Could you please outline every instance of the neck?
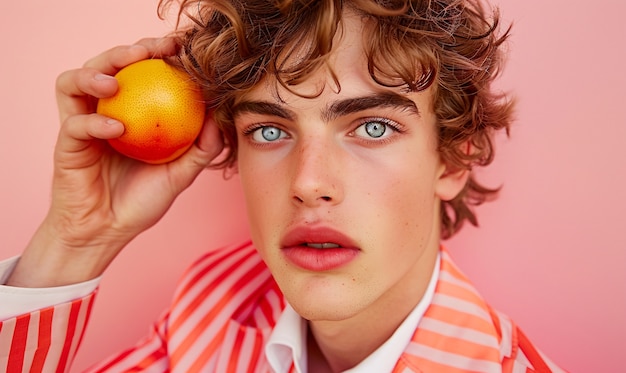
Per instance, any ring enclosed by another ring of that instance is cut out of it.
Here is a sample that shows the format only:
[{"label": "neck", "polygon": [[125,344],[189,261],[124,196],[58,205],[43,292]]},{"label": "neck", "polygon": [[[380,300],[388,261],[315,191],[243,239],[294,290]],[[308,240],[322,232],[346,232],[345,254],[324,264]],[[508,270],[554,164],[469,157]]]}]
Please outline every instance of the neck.
[{"label": "neck", "polygon": [[389,339],[409,314],[417,305],[423,297],[433,272],[437,251],[433,251],[432,258],[423,261],[425,264],[406,276],[402,281],[409,281],[415,287],[397,287],[391,290],[365,310],[348,319],[336,321],[317,320],[308,322],[307,348],[309,372],[342,372],[357,365],[371,354]]}]

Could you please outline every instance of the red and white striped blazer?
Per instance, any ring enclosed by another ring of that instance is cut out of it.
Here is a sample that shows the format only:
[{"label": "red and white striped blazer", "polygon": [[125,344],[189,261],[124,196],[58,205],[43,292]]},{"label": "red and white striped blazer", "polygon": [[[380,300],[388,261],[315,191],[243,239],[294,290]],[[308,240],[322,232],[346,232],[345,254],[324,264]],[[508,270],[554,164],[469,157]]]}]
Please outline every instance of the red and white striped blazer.
[{"label": "red and white striped blazer", "polygon": [[[285,301],[275,281],[250,242],[209,252],[191,266],[180,283],[169,311],[155,324],[151,334],[137,345],[92,368],[89,372],[178,372],[182,373],[205,372],[270,372],[263,352],[264,346],[285,305]],[[446,251],[442,250],[441,269],[433,300],[408,345],[395,366],[393,373],[426,372],[563,372],[535,348],[509,318],[491,309],[454,264]],[[94,294],[81,299],[0,322],[0,368],[9,373],[34,372],[67,372],[82,337],[94,299]]]}]

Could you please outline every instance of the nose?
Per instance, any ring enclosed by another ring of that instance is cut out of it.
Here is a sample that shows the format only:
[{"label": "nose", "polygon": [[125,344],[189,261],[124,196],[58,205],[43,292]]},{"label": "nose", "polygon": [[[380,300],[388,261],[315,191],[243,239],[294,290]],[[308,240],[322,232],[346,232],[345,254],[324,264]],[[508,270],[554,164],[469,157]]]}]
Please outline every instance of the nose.
[{"label": "nose", "polygon": [[292,179],[291,192],[293,201],[297,204],[309,207],[329,206],[342,202],[344,195],[340,178],[341,166],[339,153],[332,141],[317,139],[306,139],[296,146],[292,159]]}]

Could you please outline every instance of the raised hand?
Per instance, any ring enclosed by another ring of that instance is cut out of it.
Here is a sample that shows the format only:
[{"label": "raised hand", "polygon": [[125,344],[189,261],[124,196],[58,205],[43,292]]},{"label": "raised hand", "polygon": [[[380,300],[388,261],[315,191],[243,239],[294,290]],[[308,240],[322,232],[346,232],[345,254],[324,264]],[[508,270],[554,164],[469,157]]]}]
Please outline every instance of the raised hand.
[{"label": "raised hand", "polygon": [[54,171],[51,208],[26,249],[7,283],[14,286],[31,287],[59,286],[83,281],[99,276],[124,246],[140,233],[154,224],[164,215],[175,199],[223,149],[222,137],[210,114],[208,115],[203,130],[195,144],[183,156],[172,162],[159,165],[150,165],[127,158],[113,151],[106,143],[106,139],[118,137],[125,131],[122,123],[95,113],[97,99],[115,94],[118,82],[112,76],[124,66],[143,59],[175,54],[176,48],[173,39],[144,39],[133,45],[115,47],[90,60],[81,68],[62,73],[57,80],[56,90],[61,125],[54,155]]}]

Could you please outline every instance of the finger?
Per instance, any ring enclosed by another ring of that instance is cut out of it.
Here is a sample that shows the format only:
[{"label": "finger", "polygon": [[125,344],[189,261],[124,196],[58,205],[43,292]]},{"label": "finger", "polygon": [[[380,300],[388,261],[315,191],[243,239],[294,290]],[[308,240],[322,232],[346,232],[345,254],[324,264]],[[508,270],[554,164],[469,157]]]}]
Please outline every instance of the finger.
[{"label": "finger", "polygon": [[97,114],[88,114],[86,115],[78,115],[70,117],[64,124],[61,130],[62,138],[80,141],[98,139],[109,139],[118,137],[122,135],[124,131],[124,125],[120,121]]},{"label": "finger", "polygon": [[61,74],[57,80],[57,99],[61,120],[64,121],[68,116],[93,111],[95,107],[96,100],[87,97],[92,96],[96,98],[108,97],[114,94],[118,86],[110,78],[122,68],[134,62],[153,57],[162,57],[176,52],[176,44],[173,38],[145,38],[130,46],[117,46],[89,60],[82,69],[71,70]]},{"label": "finger", "polygon": [[151,53],[145,46],[137,44],[130,45],[116,46],[92,58],[85,63],[82,67],[98,70],[105,74],[112,75],[116,74],[120,69],[130,64],[150,57]]},{"label": "finger", "polygon": [[189,157],[199,168],[205,168],[224,150],[224,142],[222,133],[214,119],[212,114],[208,113],[206,117],[204,126],[199,136],[191,150]]},{"label": "finger", "polygon": [[174,54],[176,51],[176,44],[173,38],[146,38],[140,40],[134,44],[114,47],[87,61],[84,65],[84,67],[96,69],[106,74],[113,75],[122,68],[130,64],[144,59],[153,58],[160,58]]},{"label": "finger", "polygon": [[83,68],[67,71],[63,73],[57,78],[56,87],[57,102],[61,122],[63,122],[70,116],[78,114],[86,114],[94,111],[97,98],[108,97],[114,95],[118,88],[117,80],[109,75],[103,74],[94,69]]},{"label": "finger", "polygon": [[171,164],[171,171],[173,176],[171,179],[178,183],[172,186],[179,192],[189,186],[200,172],[208,167],[215,158],[220,155],[224,148],[224,143],[222,134],[211,115],[208,115],[203,128],[195,144],[180,158]]},{"label": "finger", "polygon": [[150,54],[150,58],[161,58],[174,55],[177,52],[178,46],[175,39],[171,37],[166,37],[162,38],[145,38],[141,39],[134,44],[139,45],[146,48]]},{"label": "finger", "polygon": [[[82,161],[89,162],[90,157],[80,153],[86,150],[95,148],[100,149],[99,140],[104,140],[118,137],[122,135],[124,131],[124,125],[119,121],[96,114],[90,114],[86,115],[78,115],[70,117],[62,126],[57,141],[56,148],[57,160],[70,159],[78,159]],[[99,156],[99,153],[92,155]]]}]

